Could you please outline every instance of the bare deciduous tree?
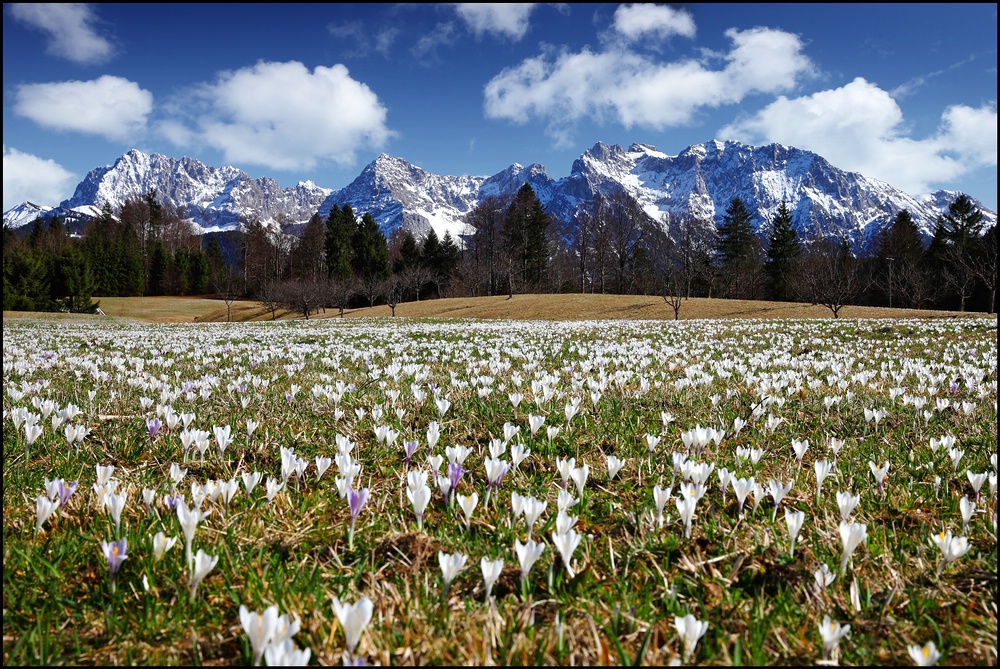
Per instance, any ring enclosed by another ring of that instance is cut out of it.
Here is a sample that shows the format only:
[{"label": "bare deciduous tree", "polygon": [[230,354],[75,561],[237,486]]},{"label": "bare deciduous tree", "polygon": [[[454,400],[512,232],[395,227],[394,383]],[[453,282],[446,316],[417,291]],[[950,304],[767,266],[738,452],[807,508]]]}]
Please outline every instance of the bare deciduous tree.
[{"label": "bare deciduous tree", "polygon": [[282,287],[278,281],[272,280],[268,280],[263,284],[258,292],[257,299],[260,304],[271,313],[273,322],[276,319],[277,310],[285,305]]},{"label": "bare deciduous tree", "polygon": [[430,269],[422,265],[416,265],[408,268],[401,273],[400,278],[404,283],[408,289],[413,291],[416,301],[420,300],[420,291],[429,283],[433,280],[434,276]]},{"label": "bare deciduous tree", "polygon": [[665,302],[673,309],[675,320],[679,320],[679,313],[684,298],[682,286],[677,273],[671,273],[662,284],[662,296]]},{"label": "bare deciduous tree", "polygon": [[394,275],[382,281],[382,294],[391,310],[392,317],[395,317],[395,312],[396,308],[401,301],[406,287],[400,277]]},{"label": "bare deciduous tree", "polygon": [[834,318],[838,318],[843,307],[856,301],[871,284],[862,263],[851,254],[846,242],[828,240],[815,243],[805,251],[801,257],[801,263],[798,273],[797,292],[806,300],[813,304],[823,305],[832,311]]},{"label": "bare deciduous tree", "polygon": [[342,279],[332,275],[325,284],[325,299],[324,303],[338,309],[340,318],[344,318],[344,312],[351,300],[357,292],[357,286],[354,279]]},{"label": "bare deciduous tree", "polygon": [[377,300],[384,295],[385,284],[386,280],[374,274],[366,276],[357,282],[358,293],[366,298],[369,302],[369,307],[374,307]]},{"label": "bare deciduous tree", "polygon": [[237,274],[227,265],[224,262],[221,266],[213,268],[210,279],[213,289],[223,300],[227,309],[227,322],[231,322],[231,309],[233,304],[243,293],[241,282]]}]

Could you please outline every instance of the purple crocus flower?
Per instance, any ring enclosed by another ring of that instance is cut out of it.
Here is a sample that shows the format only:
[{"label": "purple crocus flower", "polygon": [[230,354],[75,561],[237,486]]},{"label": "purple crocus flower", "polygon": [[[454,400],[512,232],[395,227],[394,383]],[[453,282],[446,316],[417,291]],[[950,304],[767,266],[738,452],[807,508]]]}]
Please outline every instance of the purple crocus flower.
[{"label": "purple crocus flower", "polygon": [[101,546],[108,563],[109,572],[111,579],[111,587],[113,593],[115,590],[115,581],[117,572],[124,560],[128,557],[126,553],[127,549],[126,539],[124,537],[117,541],[110,542],[102,541]]},{"label": "purple crocus flower", "polygon": [[362,488],[356,491],[352,489],[348,491],[348,499],[350,510],[351,520],[356,519],[360,512],[367,502],[369,492],[369,488]]},{"label": "purple crocus flower", "polygon": [[157,417],[154,417],[146,422],[150,438],[153,439],[164,423]]},{"label": "purple crocus flower", "polygon": [[175,512],[177,504],[184,499],[182,495],[168,495],[164,497],[164,504],[170,513]]},{"label": "purple crocus flower", "polygon": [[78,484],[78,480],[68,484],[61,479],[58,482],[58,492],[60,500],[60,504],[59,507],[60,511],[64,508],[75,491]]},{"label": "purple crocus flower", "polygon": [[418,447],[419,443],[417,440],[413,440],[404,442],[405,465],[409,468],[410,461],[413,455]]},{"label": "purple crocus flower", "polygon": [[349,535],[349,549],[353,549],[353,539],[355,522],[362,509],[366,505],[369,493],[369,488],[362,488],[358,490],[349,489],[347,496],[350,512]]},{"label": "purple crocus flower", "polygon": [[487,469],[488,487],[492,487],[498,489],[503,478],[509,470],[510,465],[504,461],[497,459],[487,459]]},{"label": "purple crocus flower", "polygon": [[451,483],[451,491],[455,490],[464,472],[462,465],[457,462],[450,462],[447,468],[447,472]]}]

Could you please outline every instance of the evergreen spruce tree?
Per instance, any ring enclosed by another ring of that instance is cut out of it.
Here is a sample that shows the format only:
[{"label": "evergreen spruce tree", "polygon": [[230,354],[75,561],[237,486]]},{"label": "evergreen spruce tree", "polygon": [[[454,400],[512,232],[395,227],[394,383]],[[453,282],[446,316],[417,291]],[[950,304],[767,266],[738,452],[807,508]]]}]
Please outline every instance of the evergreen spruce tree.
[{"label": "evergreen spruce tree", "polygon": [[973,268],[973,259],[979,244],[980,237],[985,222],[981,211],[977,209],[968,196],[962,194],[948,207],[948,212],[938,217],[932,242],[928,252],[932,265],[938,274],[942,283],[947,286],[952,296],[957,297],[959,310],[964,312],[967,299],[972,295],[976,282],[976,274]]},{"label": "evergreen spruce tree", "polygon": [[394,274],[400,274],[419,265],[421,261],[421,251],[420,247],[411,231],[406,230],[401,241],[399,249],[399,256],[393,264],[392,270]]},{"label": "evergreen spruce tree", "polygon": [[769,281],[770,297],[775,300],[786,301],[793,299],[794,293],[793,284],[797,261],[802,249],[796,232],[792,225],[792,218],[786,202],[782,201],[771,224],[765,270]]},{"label": "evergreen spruce tree", "polygon": [[208,235],[206,242],[206,248],[205,253],[211,270],[216,271],[221,269],[227,264],[219,241],[217,235]]},{"label": "evergreen spruce tree", "polygon": [[[114,289],[117,269],[113,253],[112,229],[113,219],[109,220],[103,214],[88,226],[80,248],[86,256],[92,270],[95,283],[95,293],[99,295],[112,296],[117,295]],[[105,207],[106,212],[110,215],[110,209],[106,202]]]},{"label": "evergreen spruce tree", "polygon": [[146,295],[151,295],[158,296],[166,294],[167,281],[171,263],[171,257],[165,246],[161,240],[157,240],[153,247],[150,260],[149,281],[146,291]]},{"label": "evergreen spruce tree", "polygon": [[56,286],[58,294],[58,301],[64,309],[72,313],[91,313],[96,310],[98,305],[92,301],[95,284],[88,259],[84,252],[75,244],[68,244],[59,257]]},{"label": "evergreen spruce tree", "polygon": [[64,225],[59,216],[53,216],[48,225],[45,235],[46,243],[50,249],[60,254],[68,240],[68,236]]},{"label": "evergreen spruce tree", "polygon": [[326,231],[325,223],[318,213],[312,216],[302,231],[296,251],[295,271],[293,274],[303,277],[314,283],[318,283],[324,280],[329,274],[326,268],[326,249],[325,245]]},{"label": "evergreen spruce tree", "polygon": [[530,185],[525,183],[519,190],[507,210],[504,221],[503,236],[512,269],[510,279],[514,280],[521,286],[530,286],[537,289],[546,278],[550,253],[548,246],[547,231],[551,221]]},{"label": "evergreen spruce tree", "polygon": [[329,277],[346,281],[350,279],[353,271],[352,264],[352,242],[354,231],[357,227],[353,211],[350,206],[345,204],[341,209],[334,204],[326,221],[326,260]]},{"label": "evergreen spruce tree", "polygon": [[422,263],[431,273],[433,282],[437,289],[438,298],[447,289],[456,271],[461,259],[461,251],[450,232],[446,232],[444,239],[439,241],[437,234],[432,229],[424,240],[422,256]]},{"label": "evergreen spruce tree", "polygon": [[114,248],[115,264],[117,268],[116,295],[125,296],[142,296],[144,287],[144,261],[140,239],[137,231],[132,224],[123,223],[117,235]]},{"label": "evergreen spruce tree", "polygon": [[361,222],[357,225],[351,238],[351,266],[354,276],[360,279],[377,278],[383,279],[391,276],[388,257],[388,246],[386,240],[373,216],[369,213],[364,213]]},{"label": "evergreen spruce tree", "polygon": [[550,251],[547,234],[551,221],[550,217],[546,214],[540,201],[533,191],[525,227],[525,259],[526,281],[537,289],[541,288],[548,276],[548,268],[550,256]]},{"label": "evergreen spruce tree", "polygon": [[187,284],[191,295],[202,295],[208,293],[210,289],[210,268],[207,256],[203,251],[197,250],[191,254],[191,259]]},{"label": "evergreen spruce tree", "polygon": [[4,310],[33,311],[50,311],[53,307],[50,296],[51,276],[45,254],[39,249],[28,246],[8,250],[5,239],[3,271],[4,281]]},{"label": "evergreen spruce tree", "polygon": [[949,205],[947,213],[940,216],[938,220],[943,229],[945,240],[951,245],[964,252],[973,241],[979,239],[982,233],[985,222],[982,211],[975,207],[971,199],[966,194],[961,194]]},{"label": "evergreen spruce tree", "polygon": [[433,272],[437,272],[439,269],[438,265],[440,248],[440,239],[432,227],[428,232],[423,241],[421,255],[422,264]]},{"label": "evergreen spruce tree", "polygon": [[174,255],[169,274],[168,289],[168,294],[175,295],[187,295],[191,294],[189,281],[190,277],[192,260],[190,252],[184,248],[179,248]]},{"label": "evergreen spruce tree", "polygon": [[723,223],[720,227],[717,252],[723,274],[729,280],[729,296],[739,298],[753,298],[754,274],[757,270],[756,263],[756,243],[751,222],[752,215],[740,198],[736,197],[731,201],[724,214]]},{"label": "evergreen spruce tree", "polygon": [[37,248],[41,245],[43,236],[45,231],[44,222],[40,217],[36,217],[32,222],[30,231],[28,237],[28,246],[31,248]]},{"label": "evergreen spruce tree", "polygon": [[446,288],[455,275],[461,262],[462,251],[449,231],[446,231],[445,235],[441,242],[439,250],[439,255],[438,266],[443,278],[443,287]]}]

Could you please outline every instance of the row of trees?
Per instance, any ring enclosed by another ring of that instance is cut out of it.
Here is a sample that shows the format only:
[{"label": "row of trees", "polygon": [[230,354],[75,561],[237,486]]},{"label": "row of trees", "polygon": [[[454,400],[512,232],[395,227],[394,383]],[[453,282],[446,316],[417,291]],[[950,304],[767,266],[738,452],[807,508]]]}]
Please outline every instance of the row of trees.
[{"label": "row of trees", "polygon": [[93,296],[200,295],[213,291],[214,278],[226,272],[227,265],[217,239],[209,238],[203,249],[203,241],[179,213],[160,204],[154,191],[143,197],[127,202],[116,212],[107,204],[80,234],[71,233],[56,215],[45,225],[41,219],[35,220],[26,236],[19,236],[5,226],[3,242],[4,310],[70,311],[93,311],[97,306]]},{"label": "row of trees", "polygon": [[671,240],[665,295],[691,295],[692,285],[716,295],[741,299],[802,300],[829,307],[836,316],[846,303],[916,308],[937,307],[965,311],[972,297],[979,295],[979,308],[995,313],[996,257],[996,227],[985,228],[984,216],[964,194],[938,219],[930,245],[926,248],[911,214],[904,208],[876,238],[871,254],[855,257],[845,240],[826,239],[806,243],[798,238],[788,206],[783,202],[767,227],[764,239],[753,233],[751,214],[739,199],[732,200],[716,233],[713,225],[686,218],[669,225]]},{"label": "row of trees", "polygon": [[720,224],[691,215],[654,220],[624,191],[596,196],[576,213],[574,220],[563,224],[547,214],[529,184],[511,196],[484,198],[465,220],[470,232],[459,240],[429,230],[420,238],[401,228],[387,240],[369,212],[358,216],[348,205],[334,206],[325,218],[316,213],[300,230],[287,224],[277,229],[254,219],[244,221],[239,234],[196,236],[180,212],[160,204],[154,191],[124,204],[117,213],[108,207],[79,235],[69,235],[56,217],[46,226],[38,219],[25,238],[4,230],[4,309],[84,311],[95,307],[92,296],[219,294],[230,304],[239,297],[257,299],[276,316],[279,309],[295,310],[307,317],[321,309],[386,303],[393,310],[402,301],[454,295],[509,295],[527,292],[584,292],[660,294],[678,313],[685,299],[696,296],[807,301],[827,305],[836,315],[844,304],[995,309],[996,233],[966,196],[959,197],[938,221],[932,241],[926,249],[910,213],[903,209],[874,242],[872,254],[855,258],[843,241],[801,241],[792,224],[792,213],[784,202],[759,234],[749,209],[738,197],[730,202]]}]

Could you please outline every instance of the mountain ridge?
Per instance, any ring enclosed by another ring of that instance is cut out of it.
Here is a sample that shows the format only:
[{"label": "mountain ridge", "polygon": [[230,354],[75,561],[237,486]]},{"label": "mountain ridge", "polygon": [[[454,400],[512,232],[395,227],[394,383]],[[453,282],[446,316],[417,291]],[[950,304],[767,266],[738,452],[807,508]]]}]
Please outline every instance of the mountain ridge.
[{"label": "mountain ridge", "polygon": [[[111,165],[91,170],[70,197],[55,208],[26,202],[4,213],[4,225],[14,228],[29,224],[35,217],[56,215],[82,223],[99,212],[105,201],[114,207],[154,189],[162,201],[177,208],[203,232],[238,229],[242,219],[254,216],[277,227],[305,223],[315,212],[325,217],[333,206],[350,205],[356,213],[371,213],[387,237],[402,226],[420,236],[433,228],[440,237],[449,232],[456,237],[470,232],[463,219],[483,198],[511,194],[528,182],[549,213],[568,224],[579,207],[595,195],[624,189],[656,220],[690,214],[720,222],[729,201],[739,196],[752,212],[757,232],[762,235],[781,201],[788,203],[795,227],[804,238],[835,236],[847,239],[855,252],[864,251],[901,208],[909,210],[925,239],[930,239],[936,219],[959,194],[954,191],[939,191],[914,197],[881,181],[837,168],[819,154],[779,144],[753,146],[731,141],[714,140],[691,146],[672,157],[643,142],[628,146],[598,142],[575,160],[568,175],[554,180],[540,163],[523,166],[515,163],[490,176],[448,176],[431,173],[402,159],[382,153],[369,163],[353,181],[342,189],[325,188],[307,180],[283,189],[270,177],[253,178],[235,167],[211,167],[195,159],[129,150]],[[974,200],[992,225],[997,215]]]}]

